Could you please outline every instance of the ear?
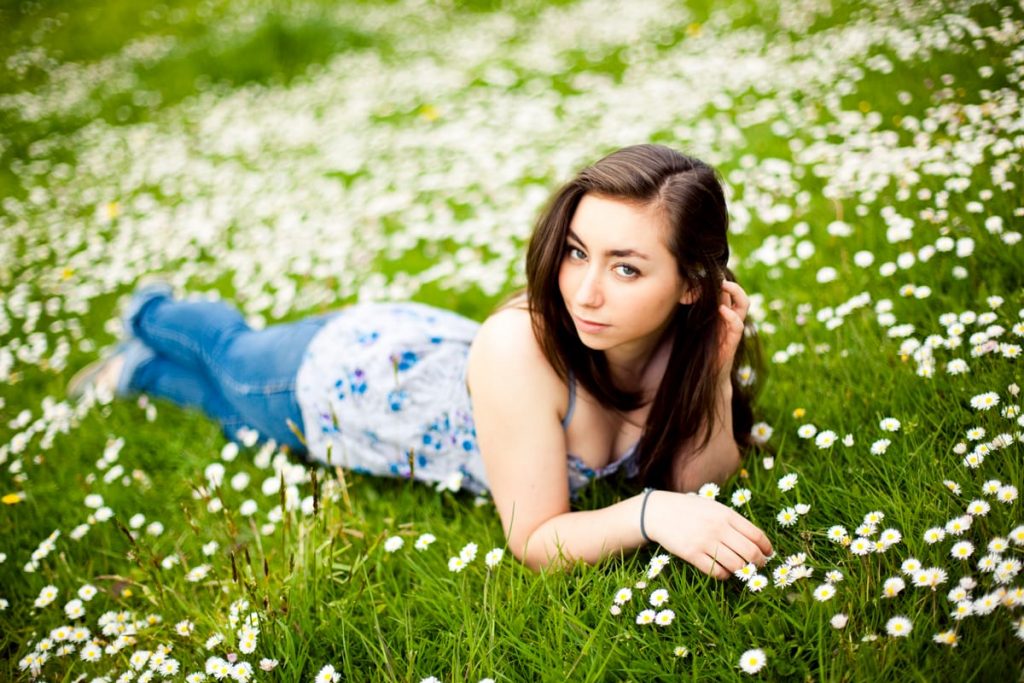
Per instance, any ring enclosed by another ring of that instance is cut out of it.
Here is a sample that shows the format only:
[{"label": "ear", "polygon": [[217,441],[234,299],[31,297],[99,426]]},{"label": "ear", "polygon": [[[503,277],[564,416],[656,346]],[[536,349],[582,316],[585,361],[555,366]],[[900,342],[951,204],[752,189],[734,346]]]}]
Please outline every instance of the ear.
[{"label": "ear", "polygon": [[697,287],[689,285],[684,285],[685,288],[679,300],[679,303],[687,305],[694,303],[697,299],[699,295],[699,291]]}]

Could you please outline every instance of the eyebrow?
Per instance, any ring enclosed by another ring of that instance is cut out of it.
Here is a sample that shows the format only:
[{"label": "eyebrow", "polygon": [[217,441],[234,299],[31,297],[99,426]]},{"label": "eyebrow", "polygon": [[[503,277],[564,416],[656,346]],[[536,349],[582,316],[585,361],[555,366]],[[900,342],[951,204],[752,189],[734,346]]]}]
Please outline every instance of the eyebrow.
[{"label": "eyebrow", "polygon": [[[647,260],[651,260],[647,255],[632,249],[612,249],[605,252],[606,256],[619,257],[635,257]],[[585,244],[574,231],[570,229],[568,233],[568,237],[577,241],[582,246],[586,248]]]}]

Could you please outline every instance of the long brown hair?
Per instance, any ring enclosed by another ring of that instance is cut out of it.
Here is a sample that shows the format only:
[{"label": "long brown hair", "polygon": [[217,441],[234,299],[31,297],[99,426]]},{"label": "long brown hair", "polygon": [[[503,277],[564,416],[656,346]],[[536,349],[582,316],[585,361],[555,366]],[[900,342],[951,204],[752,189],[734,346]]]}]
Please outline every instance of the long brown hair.
[{"label": "long brown hair", "polygon": [[[642,145],[623,148],[587,167],[554,194],[538,220],[526,253],[527,294],[533,329],[548,361],[563,380],[568,381],[569,371],[603,406],[623,412],[641,406],[642,394],[618,389],[612,380],[604,353],[587,348],[580,339],[560,293],[557,276],[565,254],[568,230],[580,200],[587,192],[657,208],[667,222],[668,244],[684,283],[698,292],[692,304],[678,304],[665,333],[672,338],[670,359],[647,418],[637,450],[640,478],[645,485],[670,488],[677,457],[685,443],[695,444],[689,453],[705,449],[714,431],[716,361],[719,336],[719,295],[723,279],[736,280],[726,265],[730,254],[727,239],[728,218],[724,194],[716,171],[704,162],[659,145]],[[751,407],[755,385],[740,383],[737,369],[748,364],[758,379],[764,377],[759,345],[752,328],[748,325],[736,353],[731,379],[733,388],[732,409],[734,439],[743,447],[749,446],[753,419]]]}]

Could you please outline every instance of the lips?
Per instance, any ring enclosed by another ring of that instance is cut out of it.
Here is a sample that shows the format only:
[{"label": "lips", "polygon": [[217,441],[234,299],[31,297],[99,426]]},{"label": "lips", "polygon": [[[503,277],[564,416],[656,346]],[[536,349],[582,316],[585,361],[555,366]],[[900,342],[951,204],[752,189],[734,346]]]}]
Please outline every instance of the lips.
[{"label": "lips", "polygon": [[592,332],[596,332],[609,327],[609,325],[601,323],[586,320],[577,316],[573,316],[574,319],[579,327],[585,331]]}]

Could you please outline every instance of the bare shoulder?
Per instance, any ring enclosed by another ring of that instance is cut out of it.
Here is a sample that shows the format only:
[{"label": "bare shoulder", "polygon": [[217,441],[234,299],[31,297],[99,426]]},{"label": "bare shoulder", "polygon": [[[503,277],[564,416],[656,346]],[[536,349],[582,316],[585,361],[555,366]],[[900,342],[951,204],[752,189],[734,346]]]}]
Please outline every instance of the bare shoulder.
[{"label": "bare shoulder", "polygon": [[[497,311],[487,318],[476,333],[469,352],[467,378],[471,394],[497,381],[505,385],[506,390],[518,387],[546,396],[559,396],[559,389],[563,384],[546,358],[533,330],[530,314],[523,306],[508,306]],[[510,386],[506,383],[517,378],[522,381],[512,381]]]}]

